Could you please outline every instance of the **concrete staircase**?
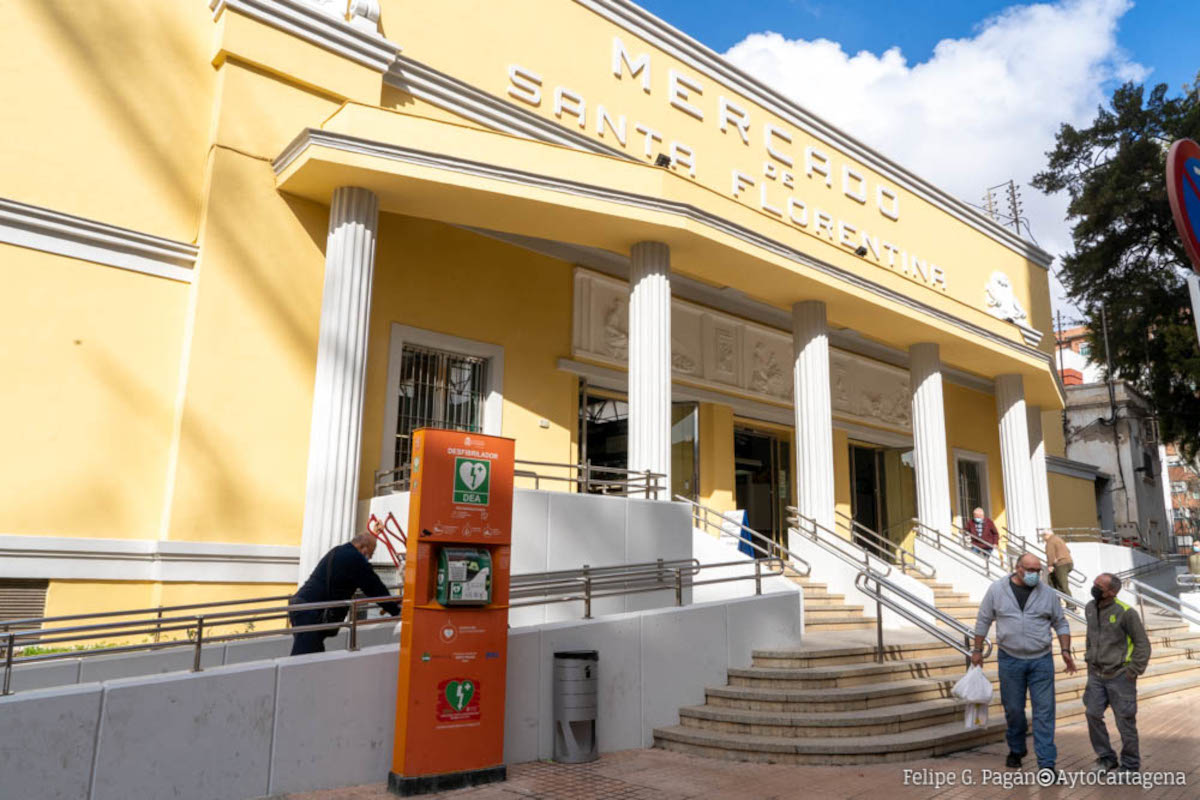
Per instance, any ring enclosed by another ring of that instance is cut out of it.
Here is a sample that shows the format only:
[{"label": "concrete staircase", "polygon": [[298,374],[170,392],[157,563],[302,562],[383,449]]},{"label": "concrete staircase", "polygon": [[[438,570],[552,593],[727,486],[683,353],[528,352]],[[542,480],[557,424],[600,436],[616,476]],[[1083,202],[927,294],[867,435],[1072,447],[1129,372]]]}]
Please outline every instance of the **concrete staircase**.
[{"label": "concrete staircase", "polygon": [[804,628],[806,636],[815,633],[864,629],[872,628],[876,625],[874,618],[865,617],[861,606],[846,604],[844,595],[828,593],[827,584],[789,572],[788,576],[792,581],[801,586],[804,598]]},{"label": "concrete staircase", "polygon": [[[680,709],[680,725],[654,730],[655,745],[665,749],[730,760],[802,764],[854,764],[905,761],[959,751],[1003,739],[1004,725],[994,656],[984,665],[996,689],[988,723],[980,729],[965,730],[962,704],[949,692],[966,667],[962,654],[935,640],[913,640],[888,646],[883,663],[877,663],[872,645],[847,643],[853,634],[820,632],[821,619],[808,629],[804,648],[753,652],[751,667],[729,670],[727,686],[707,688],[705,704]],[[1152,615],[1148,623],[1153,650],[1150,666],[1139,682],[1140,698],[1200,689],[1200,633],[1191,633],[1185,624]],[[1064,674],[1056,653],[1057,718],[1066,719],[1083,714],[1082,695],[1086,681],[1081,656],[1076,660],[1082,669],[1072,677]],[[967,604],[951,590],[933,585],[949,607]],[[1083,631],[1075,631],[1075,653],[1082,654]],[[804,583],[806,605],[810,585],[820,592],[820,584]]]}]

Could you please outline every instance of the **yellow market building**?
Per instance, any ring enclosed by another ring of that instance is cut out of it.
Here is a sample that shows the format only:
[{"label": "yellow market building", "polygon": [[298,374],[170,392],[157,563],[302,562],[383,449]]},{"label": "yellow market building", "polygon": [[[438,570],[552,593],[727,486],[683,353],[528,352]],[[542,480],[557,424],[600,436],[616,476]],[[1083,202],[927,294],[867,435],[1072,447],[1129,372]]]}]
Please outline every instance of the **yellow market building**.
[{"label": "yellow market building", "polygon": [[508,435],[541,488],[580,491],[581,463],[664,475],[670,492],[723,512],[743,508],[752,527],[783,539],[788,505],[833,528],[849,517],[897,541],[911,534],[910,518],[947,532],[977,504],[1011,531],[1031,539],[1038,527],[1096,524],[1092,481],[1064,459],[1058,416],[1065,396],[1053,366],[1047,253],[825,122],[627,0],[418,3],[413,0],[23,0],[9,5],[0,88],[7,143],[0,150],[0,266],[3,271],[0,419],[0,585],[43,596],[47,615],[288,593],[324,550],[363,524],[359,503],[389,489],[415,426],[434,424]]}]

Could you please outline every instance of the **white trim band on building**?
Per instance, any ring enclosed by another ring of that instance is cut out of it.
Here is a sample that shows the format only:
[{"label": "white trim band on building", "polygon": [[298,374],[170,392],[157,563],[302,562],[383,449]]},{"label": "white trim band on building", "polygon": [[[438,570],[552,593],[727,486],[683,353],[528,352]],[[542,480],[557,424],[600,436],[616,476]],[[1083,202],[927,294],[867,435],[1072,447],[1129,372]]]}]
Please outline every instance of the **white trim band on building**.
[{"label": "white trim band on building", "polygon": [[388,70],[400,49],[399,45],[383,37],[340,19],[301,0],[210,0],[209,6],[216,21],[227,8],[290,34],[382,73]]},{"label": "white trim band on building", "polygon": [[0,242],[187,283],[192,282],[198,253],[197,245],[164,238],[0,197]]},{"label": "white trim band on building", "polygon": [[297,546],[203,542],[10,535],[0,535],[0,576],[58,580],[99,580],[219,583],[295,583],[300,550]]},{"label": "white trim band on building", "polygon": [[922,314],[937,322],[1001,346],[1020,355],[1044,362],[1048,372],[1053,372],[1053,355],[1006,337],[849,270],[843,269],[769,237],[688,204],[515,169],[472,161],[445,154],[419,150],[387,142],[366,139],[337,132],[309,128],[300,132],[271,163],[277,175],[281,174],[310,147],[320,147],[501,181],[680,216],[842,281],[849,285]]}]

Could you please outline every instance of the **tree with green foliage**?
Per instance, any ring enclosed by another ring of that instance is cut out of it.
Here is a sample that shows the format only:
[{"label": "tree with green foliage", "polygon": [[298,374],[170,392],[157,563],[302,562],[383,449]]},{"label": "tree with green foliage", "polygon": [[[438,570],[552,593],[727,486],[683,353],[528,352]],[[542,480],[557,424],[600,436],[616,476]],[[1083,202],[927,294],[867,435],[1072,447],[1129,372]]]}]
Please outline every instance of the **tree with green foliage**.
[{"label": "tree with green foliage", "polygon": [[1084,313],[1090,332],[1093,357],[1104,363],[1105,345],[1101,327],[1101,308],[1107,312],[1111,361],[1114,377],[1126,380],[1150,400],[1158,412],[1163,440],[1176,442],[1189,460],[1200,453],[1200,349],[1184,275],[1191,267],[1174,225],[1166,193],[1165,164],[1169,144],[1180,138],[1200,139],[1200,74],[1194,87],[1185,87],[1181,96],[1169,97],[1164,83],[1147,92],[1144,86],[1128,82],[1114,91],[1109,108],[1102,107],[1088,128],[1062,125],[1046,169],[1035,177],[1032,185],[1049,194],[1066,191],[1069,197],[1068,220],[1073,223],[1073,252],[1062,257],[1060,276],[1069,295]]}]

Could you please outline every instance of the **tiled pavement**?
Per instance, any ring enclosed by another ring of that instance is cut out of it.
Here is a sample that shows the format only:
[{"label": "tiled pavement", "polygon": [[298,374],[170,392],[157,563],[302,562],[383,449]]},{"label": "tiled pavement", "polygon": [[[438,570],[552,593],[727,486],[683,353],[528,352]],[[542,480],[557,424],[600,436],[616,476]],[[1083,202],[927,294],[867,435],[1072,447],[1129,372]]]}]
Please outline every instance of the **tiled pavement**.
[{"label": "tiled pavement", "polygon": [[[1200,796],[1200,693],[1151,699],[1140,704],[1138,718],[1144,771],[1183,772],[1186,785],[1164,786],[1148,790],[1136,786],[1010,787],[983,784],[986,769],[997,775],[1013,774],[1002,767],[1007,749],[1002,743],[950,756],[896,764],[831,767],[768,765],[713,760],[657,750],[633,750],[609,754],[590,764],[569,766],[535,762],[510,766],[508,782],[430,796],[450,800],[515,800],[526,798],[574,800],[681,800],[685,798],[734,798],[754,800],[777,798],[891,800],[918,798],[989,800],[993,798],[1035,798],[1050,800],[1117,800],[1136,797],[1151,800],[1181,800]],[[1056,736],[1061,770],[1089,770],[1094,759],[1083,718],[1059,727]],[[287,796],[286,800],[386,800],[391,797],[383,785],[371,785]],[[905,769],[928,776],[952,774],[960,779],[954,786],[905,785]],[[1115,744],[1119,741],[1110,714],[1106,719]],[[975,785],[962,786],[960,775],[972,775]]]}]

